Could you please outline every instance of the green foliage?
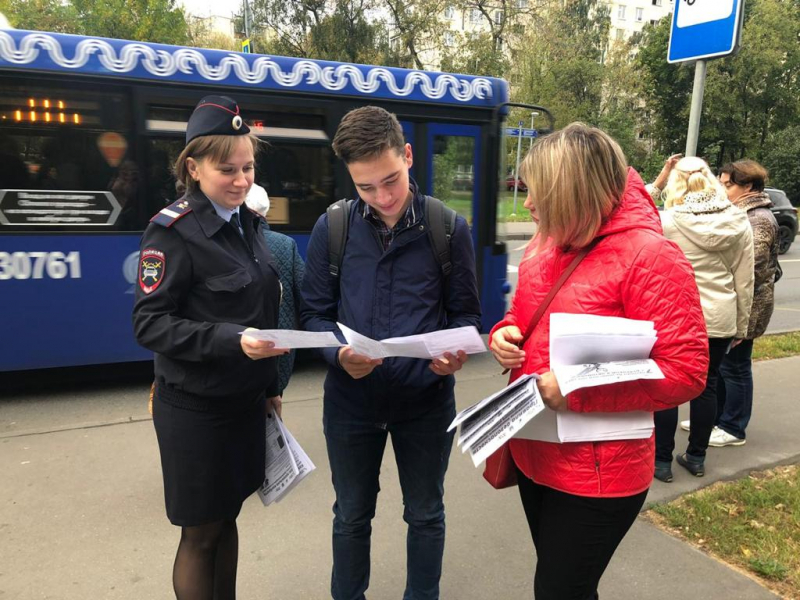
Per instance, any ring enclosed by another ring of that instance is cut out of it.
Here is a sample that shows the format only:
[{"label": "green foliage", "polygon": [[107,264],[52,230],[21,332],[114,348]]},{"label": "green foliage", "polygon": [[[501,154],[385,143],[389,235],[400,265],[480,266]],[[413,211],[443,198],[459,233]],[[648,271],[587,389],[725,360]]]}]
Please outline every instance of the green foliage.
[{"label": "green foliage", "polygon": [[469,74],[477,74],[498,77],[503,77],[509,71],[510,63],[504,52],[498,49],[496,40],[490,33],[481,33],[467,38],[456,45],[454,50],[450,49],[444,55],[440,67],[442,71]]},{"label": "green foliage", "polygon": [[602,61],[606,45],[610,20],[608,7],[597,0],[568,0],[564,3],[554,6],[546,18],[530,24],[527,28],[519,51],[515,59],[511,78],[516,84],[511,92],[514,101],[538,104],[548,107],[556,117],[557,128],[578,120],[596,124],[599,120],[603,86],[604,69]]},{"label": "green foliage", "polygon": [[177,6],[175,0],[7,0],[5,7],[6,15],[13,26],[18,28],[49,31],[172,44],[186,44],[189,40],[187,23],[183,10]]},{"label": "green foliage", "polygon": [[649,131],[660,154],[666,156],[681,150],[685,147],[694,70],[684,65],[669,65],[666,60],[670,29],[670,19],[664,17],[654,25],[646,25],[643,30],[635,62],[641,77],[640,94],[644,99],[651,117]]},{"label": "green foliage", "polygon": [[[253,37],[257,52],[287,56],[370,64],[384,64],[391,65],[396,63],[389,45],[385,24],[371,15],[372,3],[368,0],[301,0],[256,0],[252,3],[253,13]],[[240,15],[237,21],[243,21]]]},{"label": "green foliage", "polygon": [[778,131],[771,134],[767,142],[763,156],[763,163],[770,172],[769,184],[783,190],[794,204],[800,203],[800,125],[795,125]]},{"label": "green foliage", "polygon": [[[747,0],[740,52],[732,57],[709,61],[698,149],[698,154],[707,158],[712,167],[719,167],[725,162],[745,157],[763,161],[770,150],[772,137],[782,130],[797,124],[800,117],[800,40],[797,33],[800,29],[800,3],[781,0]],[[642,95],[652,116],[652,133],[659,153],[666,155],[683,150],[685,143],[694,72],[691,65],[668,65],[665,60],[670,26],[669,19],[663,19],[657,25],[645,27],[636,61],[642,73]]]}]

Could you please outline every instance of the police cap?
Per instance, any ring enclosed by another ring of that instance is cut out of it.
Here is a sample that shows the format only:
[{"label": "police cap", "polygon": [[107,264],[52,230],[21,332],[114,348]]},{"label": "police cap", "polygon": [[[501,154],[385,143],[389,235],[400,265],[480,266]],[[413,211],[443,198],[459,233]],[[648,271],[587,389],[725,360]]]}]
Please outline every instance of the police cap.
[{"label": "police cap", "polygon": [[186,132],[186,144],[198,137],[212,135],[243,135],[248,134],[250,130],[241,117],[238,104],[231,97],[211,95],[203,98],[197,105],[189,119]]}]

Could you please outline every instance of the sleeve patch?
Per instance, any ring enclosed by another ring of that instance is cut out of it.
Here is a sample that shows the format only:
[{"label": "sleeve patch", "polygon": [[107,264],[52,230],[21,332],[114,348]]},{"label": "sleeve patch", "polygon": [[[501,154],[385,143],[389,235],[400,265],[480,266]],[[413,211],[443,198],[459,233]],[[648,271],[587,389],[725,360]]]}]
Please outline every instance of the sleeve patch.
[{"label": "sleeve patch", "polygon": [[145,294],[149,294],[156,290],[164,279],[166,267],[166,259],[164,253],[155,249],[149,248],[142,251],[140,260],[139,271],[139,285]]}]

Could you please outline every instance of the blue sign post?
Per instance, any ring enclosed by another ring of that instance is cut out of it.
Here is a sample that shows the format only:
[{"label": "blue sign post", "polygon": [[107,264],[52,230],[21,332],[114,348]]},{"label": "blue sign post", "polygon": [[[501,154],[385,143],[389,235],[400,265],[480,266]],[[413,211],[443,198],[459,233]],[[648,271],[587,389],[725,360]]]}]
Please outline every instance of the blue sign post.
[{"label": "blue sign post", "polygon": [[517,211],[517,201],[519,177],[519,166],[521,158],[521,141],[523,137],[531,138],[532,139],[538,136],[537,129],[524,129],[524,122],[520,120],[517,128],[505,128],[506,135],[518,137],[516,164],[515,170],[513,175],[514,179],[513,215],[516,215]]},{"label": "blue sign post", "polygon": [[707,59],[720,58],[734,53],[738,50],[743,16],[743,0],[676,0],[667,58],[669,63],[677,63],[689,61],[697,61],[696,65],[689,125],[685,155],[692,156],[696,154],[706,75]]},{"label": "blue sign post", "polygon": [[743,11],[743,0],[678,0],[675,5],[668,51],[668,63],[674,63],[723,57],[733,53],[738,49]]}]

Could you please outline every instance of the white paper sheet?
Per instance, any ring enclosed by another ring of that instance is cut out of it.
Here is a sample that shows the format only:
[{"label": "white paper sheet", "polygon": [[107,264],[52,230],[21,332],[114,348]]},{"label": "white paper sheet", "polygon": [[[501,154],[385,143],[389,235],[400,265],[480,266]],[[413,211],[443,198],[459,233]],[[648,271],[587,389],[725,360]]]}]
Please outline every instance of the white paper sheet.
[{"label": "white paper sheet", "polygon": [[382,341],[376,341],[353,330],[340,323],[337,323],[351,348],[358,354],[372,358],[406,357],[427,359],[440,358],[447,352],[455,354],[459,349],[468,354],[486,352],[486,347],[476,328],[472,326],[468,326],[416,335],[386,339]]},{"label": "white paper sheet", "polygon": [[652,413],[641,411],[614,413],[590,413],[558,412],[546,409],[525,425],[514,437],[521,439],[537,440],[558,443],[650,438],[653,430],[653,418]]},{"label": "white paper sheet", "polygon": [[316,469],[316,466],[291,433],[285,426],[280,418],[278,421],[286,440],[297,470],[296,475],[282,493],[276,497],[275,502],[279,502],[284,498],[301,482],[313,471]]},{"label": "white paper sheet", "polygon": [[293,330],[274,329],[270,330],[264,330],[248,331],[247,335],[259,340],[274,342],[276,348],[286,348],[290,349],[309,348],[338,347],[344,345],[336,336],[333,332],[316,332]]},{"label": "white paper sheet", "polygon": [[469,417],[499,397],[509,393],[524,385],[531,379],[537,379],[540,377],[535,374],[527,374],[520,377],[506,387],[473,405],[459,412],[449,426],[447,430],[449,432]]},{"label": "white paper sheet", "polygon": [[654,361],[650,359],[634,360],[557,366],[552,368],[562,394],[566,395],[578,389],[628,381],[641,380],[664,379],[663,373]]},{"label": "white paper sheet", "polygon": [[[653,322],[594,315],[555,313],[551,315],[550,346],[550,367],[555,375],[563,395],[582,388],[642,379],[656,379],[664,377],[657,364],[648,358],[657,339]],[[591,413],[555,412],[548,409],[539,414],[522,428],[514,437],[560,443],[603,440],[648,438],[652,434],[653,424],[652,414],[647,412]]]},{"label": "white paper sheet", "polygon": [[590,334],[559,337],[551,337],[550,346],[551,359],[550,364],[552,370],[560,366],[635,360],[649,357],[657,338],[653,336],[613,335],[600,335]]},{"label": "white paper sheet", "polygon": [[272,411],[268,411],[266,422],[266,456],[265,479],[258,491],[258,495],[265,506],[279,501],[303,480],[316,467],[281,421]]},{"label": "white paper sheet", "polygon": [[513,409],[496,422],[478,439],[473,442],[468,452],[476,467],[510,439],[528,422],[545,409],[535,379],[530,379],[524,387],[530,392],[523,396],[522,400],[514,405]]},{"label": "white paper sheet", "polygon": [[584,314],[559,313],[550,314],[551,336],[580,335],[590,335],[594,334],[605,335],[655,335],[654,322],[629,319],[618,317]]}]

